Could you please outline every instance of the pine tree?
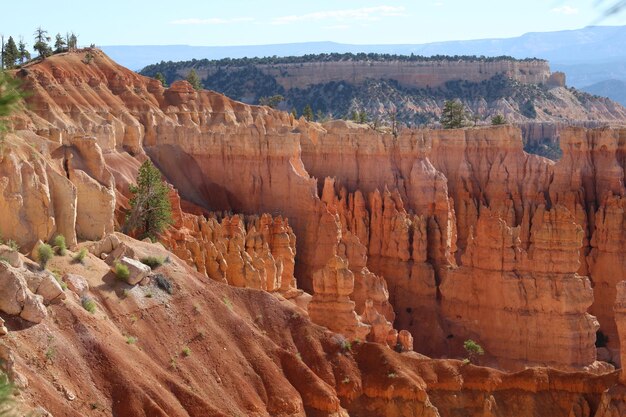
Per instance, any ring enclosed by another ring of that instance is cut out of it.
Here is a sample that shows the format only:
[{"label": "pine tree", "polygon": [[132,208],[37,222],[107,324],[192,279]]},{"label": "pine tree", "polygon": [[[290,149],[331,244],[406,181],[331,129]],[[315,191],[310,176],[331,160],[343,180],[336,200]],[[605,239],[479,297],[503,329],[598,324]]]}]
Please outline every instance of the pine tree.
[{"label": "pine tree", "polygon": [[468,115],[463,104],[457,100],[449,100],[445,101],[443,110],[440,122],[445,129],[450,129],[461,128],[467,125],[468,121]]},{"label": "pine tree", "polygon": [[7,73],[0,71],[0,138],[5,130],[3,119],[11,114],[19,105],[22,95],[18,81],[10,77]]},{"label": "pine tree", "polygon": [[69,37],[67,42],[68,48],[71,51],[75,51],[77,48],[77,35],[76,35],[72,32]]},{"label": "pine tree", "polygon": [[55,53],[59,53],[65,51],[67,43],[66,42],[63,38],[60,33],[57,33],[54,46],[55,48]]},{"label": "pine tree", "polygon": [[34,33],[35,39],[35,43],[33,49],[38,52],[40,58],[44,59],[52,53],[51,49],[48,43],[51,39],[48,35],[48,32],[40,27],[38,27]]},{"label": "pine tree", "polygon": [[4,47],[3,54],[3,61],[6,69],[10,69],[14,68],[16,62],[19,57],[19,51],[17,45],[11,35],[9,37]]},{"label": "pine tree", "polygon": [[149,237],[154,240],[166,227],[172,223],[172,218],[171,205],[169,199],[169,189],[167,185],[161,178],[161,173],[148,158],[141,166],[138,173],[137,181],[137,185],[131,185],[130,192],[134,195],[130,200],[130,211],[127,217],[124,229],[125,233],[134,232],[138,233],[140,237]]},{"label": "pine tree", "polygon": [[27,49],[27,45],[23,40],[21,37],[18,45],[19,57],[20,64],[22,64],[26,61],[30,60],[31,59],[31,55],[29,51]]},{"label": "pine tree", "polygon": [[166,80],[164,76],[161,72],[157,72],[154,78],[158,80],[162,85],[163,87],[167,87],[167,85]]},{"label": "pine tree", "polygon": [[302,115],[307,121],[311,121],[312,120],[314,116],[313,111],[310,105],[308,103],[304,108],[302,114]]},{"label": "pine tree", "polygon": [[388,115],[391,126],[391,130],[394,137],[397,138],[398,134],[398,127],[397,112],[397,108],[394,107],[393,109],[389,110]]},{"label": "pine tree", "polygon": [[276,108],[279,104],[285,100],[284,96],[280,95],[274,95],[272,96],[265,96],[260,98],[259,100],[259,104],[261,105],[268,106],[272,108]]},{"label": "pine tree", "polygon": [[297,111],[295,107],[293,107],[290,112],[291,115],[295,118],[299,117],[298,116]]},{"label": "pine tree", "polygon": [[496,115],[492,117],[491,122],[492,125],[503,125],[507,123],[507,122],[503,115],[499,114],[496,114]]},{"label": "pine tree", "polygon": [[187,75],[186,79],[192,86],[195,90],[199,90],[202,88],[201,85],[200,80],[195,70],[191,69]]}]

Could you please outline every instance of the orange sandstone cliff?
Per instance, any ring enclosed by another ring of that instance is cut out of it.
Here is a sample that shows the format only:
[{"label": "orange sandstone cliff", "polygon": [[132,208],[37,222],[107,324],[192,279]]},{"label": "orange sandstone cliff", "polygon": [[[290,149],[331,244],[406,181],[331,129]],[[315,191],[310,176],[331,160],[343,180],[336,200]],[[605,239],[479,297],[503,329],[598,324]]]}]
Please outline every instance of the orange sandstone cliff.
[{"label": "orange sandstone cliff", "polygon": [[[3,360],[31,386],[27,402],[36,406],[44,397],[55,416],[100,403],[103,415],[385,415],[438,416],[469,410],[467,415],[524,415],[592,416],[602,402],[618,402],[619,396],[601,398],[603,392],[618,383],[609,362],[619,365],[621,309],[614,309],[622,262],[623,129],[572,129],[562,132],[563,158],[556,163],[523,152],[521,132],[513,126],[446,131],[404,130],[396,137],[348,122],[311,123],[265,107],[247,106],[215,93],[194,91],[184,80],[168,88],[118,66],[97,50],[93,61],[87,64],[79,53],[61,54],[19,70],[17,75],[32,92],[26,109],[10,120],[14,132],[6,137],[0,160],[0,214],[3,237],[17,240],[24,253],[61,232],[73,249],[79,242],[92,241],[91,273],[59,259],[58,271],[85,275],[102,315],[90,316],[80,308],[82,292],[69,277],[75,296],[51,304],[51,319],[42,313],[54,297],[37,294],[39,284],[26,285],[19,265],[0,274],[4,282],[18,283],[25,296],[2,310],[8,336]],[[138,166],[151,157],[172,187],[175,226],[161,237],[165,249],[110,233],[119,228]],[[174,294],[153,294],[156,277],[135,288],[116,283],[100,256],[125,256],[130,263],[154,251],[174,259],[162,271],[174,281]],[[507,373],[449,360],[426,359],[420,353],[436,358],[463,357],[462,343],[471,337],[486,349],[480,363],[519,373]],[[36,372],[26,365],[50,346],[52,336],[58,357]],[[75,372],[61,377],[59,373],[72,357],[82,358]],[[600,358],[596,352],[596,330],[609,338]],[[128,336],[138,337],[142,349],[127,356]],[[73,385],[79,372],[90,377],[90,389]],[[524,371],[527,366],[549,366],[573,373],[538,368]],[[106,383],[110,369],[119,369],[112,384]],[[123,405],[119,399],[131,392],[134,401]],[[221,400],[211,405],[198,391]],[[27,326],[25,315],[44,324]],[[188,346],[193,355],[177,354]]]}]

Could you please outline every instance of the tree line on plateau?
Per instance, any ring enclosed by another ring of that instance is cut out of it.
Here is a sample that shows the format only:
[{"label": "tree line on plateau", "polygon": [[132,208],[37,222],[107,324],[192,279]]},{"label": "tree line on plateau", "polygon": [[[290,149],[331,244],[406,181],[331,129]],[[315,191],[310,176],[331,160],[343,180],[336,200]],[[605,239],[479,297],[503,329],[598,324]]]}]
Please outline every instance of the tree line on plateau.
[{"label": "tree line on plateau", "polygon": [[[33,34],[33,51],[37,53],[37,59],[43,59],[56,53],[71,52],[78,49],[78,36],[73,32],[68,32],[64,35],[57,33],[52,44],[52,38],[46,29],[38,27]],[[13,69],[30,61],[32,57],[27,44],[21,36],[16,43],[14,37],[9,35],[5,42],[5,35],[0,35],[1,53],[0,70],[9,69]]]}]

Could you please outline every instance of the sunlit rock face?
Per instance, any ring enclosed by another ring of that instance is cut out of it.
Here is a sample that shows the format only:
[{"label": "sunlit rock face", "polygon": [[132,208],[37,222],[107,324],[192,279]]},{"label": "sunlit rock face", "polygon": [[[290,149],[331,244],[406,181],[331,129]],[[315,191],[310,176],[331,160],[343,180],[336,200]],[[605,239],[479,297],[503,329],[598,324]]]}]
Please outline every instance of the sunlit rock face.
[{"label": "sunlit rock face", "polygon": [[520,130],[511,126],[439,131],[406,129],[393,136],[350,122],[310,123],[267,107],[249,106],[208,91],[196,91],[183,80],[168,88],[118,66],[97,50],[93,61],[86,64],[79,53],[53,57],[17,72],[33,93],[28,99],[29,107],[11,120],[14,129],[0,160],[0,209],[4,236],[17,238],[24,249],[61,232],[72,246],[77,240],[102,238],[122,223],[131,185],[142,161],[150,157],[173,186],[177,230],[169,230],[162,239],[171,250],[207,277],[238,286],[275,292],[305,307],[309,300],[297,287],[315,296],[316,281],[353,281],[351,293],[336,292],[357,335],[364,324],[383,329],[410,330],[415,350],[435,356],[459,356],[463,340],[472,336],[486,347],[485,361],[509,369],[519,369],[523,363],[546,364],[565,369],[585,369],[595,366],[595,329],[607,335],[613,363],[618,361],[619,344],[613,310],[617,283],[623,269],[624,129],[572,129],[561,131],[563,158],[556,163],[523,152]]}]

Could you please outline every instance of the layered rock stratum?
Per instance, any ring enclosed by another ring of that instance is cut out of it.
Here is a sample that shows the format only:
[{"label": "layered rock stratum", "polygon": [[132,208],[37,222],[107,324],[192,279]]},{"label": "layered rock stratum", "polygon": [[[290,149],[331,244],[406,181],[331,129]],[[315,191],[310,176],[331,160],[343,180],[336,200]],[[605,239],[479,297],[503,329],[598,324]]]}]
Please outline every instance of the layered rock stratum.
[{"label": "layered rock stratum", "polygon": [[398,124],[412,126],[438,126],[446,100],[460,100],[468,111],[473,125],[489,125],[493,116],[499,114],[509,121],[522,124],[527,150],[554,159],[559,158],[558,135],[564,126],[574,125],[593,127],[624,123],[626,119],[626,108],[613,101],[566,86],[566,74],[559,72],[551,73],[548,61],[533,59],[518,60],[511,57],[442,56],[422,57],[413,55],[349,54],[308,55],[300,57],[277,57],[165,62],[149,65],[140,72],[144,75],[155,76],[159,73],[169,82],[184,79],[192,69],[197,72],[204,86],[250,104],[269,102],[270,97],[283,99],[271,105],[303,115],[306,106],[311,106],[316,121],[340,118],[362,120],[379,129],[396,130]]},{"label": "layered rock stratum", "polygon": [[[369,79],[390,79],[399,82],[402,86],[416,88],[439,87],[448,82],[462,79],[472,82],[479,82],[487,80],[499,74],[503,74],[512,79],[524,83],[540,84],[547,83],[552,75],[547,61],[538,59],[518,60],[512,58],[486,59],[468,57],[457,59],[450,57],[423,59],[390,59],[382,61],[372,60],[355,55],[351,59],[337,60],[320,58],[311,62],[297,62],[298,58],[292,57],[293,62],[286,62],[291,58],[285,58],[285,62],[267,63],[260,63],[255,66],[260,72],[273,78],[286,90],[295,89],[304,89],[312,85],[343,81],[353,84],[359,84]],[[219,61],[209,61],[207,65],[200,65],[199,74],[202,78],[206,78],[220,71],[237,71],[239,66],[236,61],[221,66]],[[182,77],[186,76],[186,65],[179,65],[178,74]],[[566,85],[564,81],[556,84]]]},{"label": "layered rock stratum", "polygon": [[[626,130],[572,128],[562,132],[563,159],[556,162],[523,152],[521,130],[512,126],[456,130],[403,130],[397,137],[349,122],[310,123],[267,107],[248,106],[212,92],[195,90],[183,80],[165,90],[159,82],[121,68],[95,49],[93,61],[85,61],[82,53],[61,54],[21,69],[16,74],[32,92],[24,109],[9,121],[13,131],[3,139],[0,161],[0,215],[3,239],[14,239],[24,254],[60,232],[74,252],[83,246],[91,251],[84,264],[57,256],[49,270],[57,272],[70,290],[60,294],[54,280],[21,254],[0,270],[0,286],[13,289],[0,300],[3,363],[7,372],[25,392],[24,404],[45,406],[53,415],[84,415],[90,409],[102,415],[138,416],[183,415],[439,416],[463,414],[474,416],[614,416],[624,404],[618,372],[610,372],[620,361],[620,328],[624,326],[622,272],[624,171],[623,152]],[[111,232],[120,228],[138,166],[150,157],[172,186],[174,225],[156,245]],[[170,260],[134,285],[115,280],[110,265],[123,257],[133,261],[157,255]],[[475,339],[486,351],[477,363],[501,369],[483,368],[453,358],[464,358],[463,342]],[[596,352],[596,330],[602,336],[601,357]],[[95,302],[95,314],[85,311],[88,300]]]}]

